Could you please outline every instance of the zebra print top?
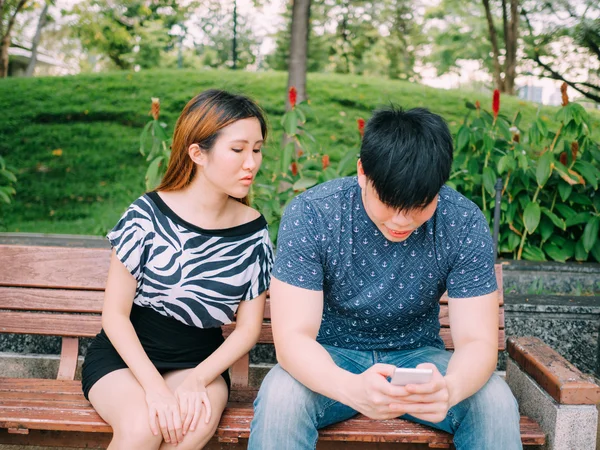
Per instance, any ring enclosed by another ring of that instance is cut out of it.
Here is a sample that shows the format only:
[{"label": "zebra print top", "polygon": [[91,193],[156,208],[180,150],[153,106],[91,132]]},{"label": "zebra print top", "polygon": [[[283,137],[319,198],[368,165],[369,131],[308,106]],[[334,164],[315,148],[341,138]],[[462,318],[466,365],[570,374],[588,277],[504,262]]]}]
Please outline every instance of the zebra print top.
[{"label": "zebra print top", "polygon": [[107,236],[119,259],[127,268],[138,282],[133,304],[149,307],[163,315],[174,318],[188,325],[203,328],[212,328],[231,323],[240,301],[253,299],[268,289],[273,261],[273,252],[266,221],[262,215],[253,221],[232,228],[206,230],[185,221],[171,210],[156,192],[150,192],[137,199],[128,209],[114,228]]}]

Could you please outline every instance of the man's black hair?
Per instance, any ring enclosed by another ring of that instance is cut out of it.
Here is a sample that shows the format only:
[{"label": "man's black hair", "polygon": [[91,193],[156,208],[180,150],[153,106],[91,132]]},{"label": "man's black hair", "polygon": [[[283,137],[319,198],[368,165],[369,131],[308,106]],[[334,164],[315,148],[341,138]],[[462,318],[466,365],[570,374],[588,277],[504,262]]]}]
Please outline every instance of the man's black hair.
[{"label": "man's black hair", "polygon": [[376,110],[366,125],[360,153],[360,157],[365,174],[373,186],[380,200],[386,205],[401,210],[421,208],[431,203],[449,177],[453,158],[453,140],[447,125],[443,118],[424,108],[416,108],[405,111],[400,107],[392,106]]}]

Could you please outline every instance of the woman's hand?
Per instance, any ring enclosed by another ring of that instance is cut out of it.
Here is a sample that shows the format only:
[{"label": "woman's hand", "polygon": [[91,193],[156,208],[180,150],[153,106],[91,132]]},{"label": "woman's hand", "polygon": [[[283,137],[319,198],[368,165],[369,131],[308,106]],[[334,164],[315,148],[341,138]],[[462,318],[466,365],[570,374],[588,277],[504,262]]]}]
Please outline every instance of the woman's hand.
[{"label": "woman's hand", "polygon": [[146,391],[146,400],[148,407],[150,428],[154,435],[158,435],[157,419],[164,441],[176,445],[183,440],[182,423],[179,405],[176,397],[166,385],[163,389],[159,390]]},{"label": "woman's hand", "polygon": [[205,423],[209,423],[211,416],[211,407],[205,385],[194,372],[191,372],[175,390],[175,396],[179,405],[179,409],[181,416],[181,420],[183,423],[182,431],[184,436],[190,430],[194,432],[202,414],[202,404],[206,410],[205,417]]}]

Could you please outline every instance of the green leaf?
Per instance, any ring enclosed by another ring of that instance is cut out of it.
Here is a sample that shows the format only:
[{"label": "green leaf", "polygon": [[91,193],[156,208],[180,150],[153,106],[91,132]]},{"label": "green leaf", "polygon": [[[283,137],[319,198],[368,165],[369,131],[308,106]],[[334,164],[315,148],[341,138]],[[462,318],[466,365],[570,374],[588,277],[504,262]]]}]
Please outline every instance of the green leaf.
[{"label": "green leaf", "polygon": [[541,235],[542,241],[543,242],[547,241],[550,236],[552,236],[555,227],[553,223],[545,217],[542,217],[541,222],[540,220],[539,230]]},{"label": "green leaf", "polygon": [[527,157],[525,156],[527,155],[519,154],[517,158],[518,159],[519,167],[525,171],[527,170],[529,166]]},{"label": "green leaf", "polygon": [[281,169],[280,169],[282,173],[287,173],[291,164],[294,151],[295,151],[295,146],[294,142],[288,142],[285,146],[283,150],[282,158]]},{"label": "green leaf", "polygon": [[571,202],[587,206],[592,206],[592,202],[589,197],[579,193],[576,192],[571,194],[570,199]]},{"label": "green leaf", "polygon": [[304,178],[304,177],[295,182],[293,186],[293,191],[304,190],[313,186],[317,184],[318,180],[313,178]]},{"label": "green leaf", "polygon": [[510,232],[508,236],[508,251],[511,252],[515,250],[519,244],[520,242],[520,237],[516,234],[514,232]]},{"label": "green leaf", "polygon": [[11,200],[9,196],[2,190],[0,190],[0,201],[5,202],[3,203],[10,204],[11,202]]},{"label": "green leaf", "polygon": [[495,193],[495,186],[496,176],[494,170],[489,167],[485,167],[483,170],[483,184],[486,190],[490,195],[494,195]]},{"label": "green leaf", "polygon": [[597,262],[600,262],[600,239],[598,239],[594,245],[590,252],[594,258]]},{"label": "green leaf", "polygon": [[472,110],[476,110],[476,106],[472,103],[468,101],[466,101],[465,105],[468,109]]},{"label": "green leaf", "polygon": [[150,133],[149,131],[151,126],[153,125],[153,121],[149,121],[145,126],[140,135],[140,153],[146,157],[146,153],[145,153],[148,148],[152,146],[152,142],[153,138]]},{"label": "green leaf", "polygon": [[497,125],[500,132],[507,141],[511,141],[512,139],[512,134],[509,128],[509,124],[502,117],[498,117],[496,124]]},{"label": "green leaf", "polygon": [[582,213],[577,213],[577,214],[566,219],[566,226],[569,227],[586,223],[590,220],[591,216],[591,212],[580,212]]},{"label": "green leaf", "polygon": [[357,151],[353,149],[351,150],[347,150],[346,153],[339,163],[338,165],[337,172],[338,176],[348,176],[356,170],[356,166],[358,157]]},{"label": "green leaf", "polygon": [[468,144],[470,140],[470,132],[469,128],[465,125],[462,125],[459,130],[457,134],[457,149],[455,150],[459,151],[463,150]]},{"label": "green leaf", "polygon": [[558,186],[558,191],[562,201],[566,201],[569,197],[572,191],[572,186],[567,183],[563,180],[560,180]]},{"label": "green leaf", "polygon": [[575,259],[578,261],[586,261],[588,258],[588,253],[585,249],[581,238],[576,244],[575,249]]},{"label": "green leaf", "polygon": [[545,121],[540,118],[538,118],[536,122],[539,132],[542,138],[545,138],[548,133],[548,129]]},{"label": "green leaf", "polygon": [[582,239],[583,241],[584,249],[589,252],[593,247],[598,239],[598,233],[600,229],[600,216],[595,216],[589,221],[585,227]]},{"label": "green leaf", "polygon": [[596,168],[590,163],[586,161],[581,160],[577,160],[573,167],[576,172],[582,175],[585,180],[594,187],[594,191],[598,189],[598,181],[600,177],[600,171]]},{"label": "green leaf", "polygon": [[497,167],[498,173],[499,174],[501,174],[507,171],[510,163],[509,160],[509,156],[507,155],[503,155],[498,161]]},{"label": "green leaf", "polygon": [[529,129],[529,142],[533,145],[538,144],[540,140],[540,132],[539,130],[536,122],[534,122]]},{"label": "green leaf", "polygon": [[544,245],[543,249],[547,255],[551,257],[554,261],[564,262],[571,257],[572,257],[573,253],[568,249],[564,248],[560,248],[552,243]]},{"label": "green leaf", "polygon": [[284,131],[287,135],[292,136],[296,134],[298,130],[298,119],[295,110],[290,110],[285,113],[282,119],[282,124]]},{"label": "green leaf", "polygon": [[543,251],[539,248],[530,246],[526,244],[524,247],[523,252],[523,258],[527,260],[538,261],[545,261],[546,259]]},{"label": "green leaf", "polygon": [[551,152],[547,151],[539,158],[536,171],[536,179],[539,187],[542,188],[545,184],[549,178],[551,174],[552,168],[551,166],[554,160],[554,156]]},{"label": "green leaf", "polygon": [[517,127],[519,127],[520,121],[521,123],[522,116],[520,112],[520,110],[515,117],[514,122],[513,120],[513,125]]},{"label": "green leaf", "polygon": [[13,183],[17,182],[17,179],[13,173],[7,170],[3,169],[0,170],[0,175],[1,175],[8,180]]},{"label": "green leaf", "polygon": [[530,202],[526,207],[524,211],[523,220],[528,233],[531,234],[534,232],[540,222],[541,212],[540,206],[536,203]]},{"label": "green leaf", "polygon": [[565,231],[566,227],[566,223],[555,214],[548,209],[544,207],[540,208],[544,214],[545,215],[550,219],[555,226]]},{"label": "green leaf", "polygon": [[146,178],[146,186],[148,190],[154,189],[159,183],[161,178],[160,169],[161,162],[163,161],[163,157],[159,156],[152,161],[147,170],[145,178]]},{"label": "green leaf", "polygon": [[559,203],[555,205],[555,207],[562,216],[564,219],[568,219],[576,215],[577,213],[571,208],[568,206]]}]

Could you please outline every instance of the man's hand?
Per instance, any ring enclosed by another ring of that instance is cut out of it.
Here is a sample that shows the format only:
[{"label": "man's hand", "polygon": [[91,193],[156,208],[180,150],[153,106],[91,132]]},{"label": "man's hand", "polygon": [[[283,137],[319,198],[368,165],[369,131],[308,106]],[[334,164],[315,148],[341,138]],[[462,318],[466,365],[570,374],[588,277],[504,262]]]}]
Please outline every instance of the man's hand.
[{"label": "man's hand", "polygon": [[422,384],[411,384],[401,387],[403,392],[390,407],[399,416],[404,414],[408,414],[416,418],[433,423],[437,423],[444,420],[451,406],[449,402],[450,396],[448,386],[445,379],[434,364],[428,363],[424,363],[417,366],[420,369],[432,369],[433,376],[430,382]]},{"label": "man's hand", "polygon": [[388,377],[392,377],[396,367],[388,364],[376,364],[364,372],[354,377],[352,383],[347,387],[350,395],[349,406],[366,416],[373,419],[387,419],[396,417],[402,414],[390,406],[398,403],[402,398],[408,395],[404,387],[394,386],[388,381]]}]

